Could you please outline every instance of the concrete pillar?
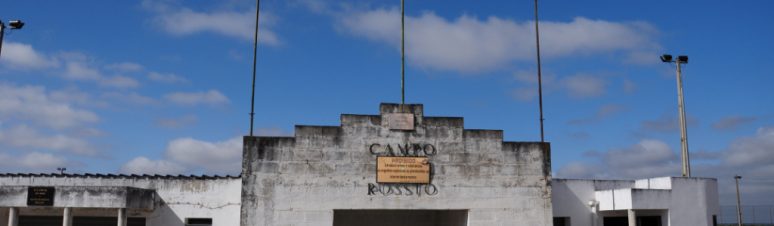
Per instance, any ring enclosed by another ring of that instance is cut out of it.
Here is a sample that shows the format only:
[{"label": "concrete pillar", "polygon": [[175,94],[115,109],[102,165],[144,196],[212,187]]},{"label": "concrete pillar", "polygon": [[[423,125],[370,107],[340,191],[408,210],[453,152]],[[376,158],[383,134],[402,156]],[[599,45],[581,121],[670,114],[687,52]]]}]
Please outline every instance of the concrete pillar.
[{"label": "concrete pillar", "polygon": [[119,208],[118,211],[118,221],[117,226],[127,226],[127,221],[126,208]]},{"label": "concrete pillar", "polygon": [[9,213],[8,226],[18,226],[18,213],[19,211],[17,207],[10,207],[9,209]]},{"label": "concrete pillar", "polygon": [[636,216],[634,210],[630,209],[628,211],[628,225],[631,226],[636,226]]},{"label": "concrete pillar", "polygon": [[63,226],[72,226],[72,210],[70,207],[66,207],[64,208],[63,219]]}]

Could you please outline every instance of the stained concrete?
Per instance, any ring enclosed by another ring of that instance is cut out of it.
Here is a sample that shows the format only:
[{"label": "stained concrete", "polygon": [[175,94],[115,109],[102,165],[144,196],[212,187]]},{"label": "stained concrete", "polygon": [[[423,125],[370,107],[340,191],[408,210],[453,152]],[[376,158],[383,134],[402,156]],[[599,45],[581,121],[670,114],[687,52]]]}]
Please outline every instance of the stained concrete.
[{"label": "stained concrete", "polygon": [[[404,210],[468,210],[467,225],[551,225],[550,148],[549,143],[531,142],[504,142],[502,130],[483,130],[465,129],[463,117],[425,117],[423,105],[413,104],[402,106],[395,104],[380,104],[380,115],[341,114],[341,126],[296,126],[294,137],[244,137],[241,226],[271,225],[333,225],[334,210],[375,209]],[[431,185],[388,185],[376,183],[376,156],[392,154],[428,156],[432,167]],[[415,131],[391,130],[382,116],[392,113],[412,113],[415,117]],[[413,150],[400,152],[400,147]],[[414,151],[426,146],[428,150]]]}]

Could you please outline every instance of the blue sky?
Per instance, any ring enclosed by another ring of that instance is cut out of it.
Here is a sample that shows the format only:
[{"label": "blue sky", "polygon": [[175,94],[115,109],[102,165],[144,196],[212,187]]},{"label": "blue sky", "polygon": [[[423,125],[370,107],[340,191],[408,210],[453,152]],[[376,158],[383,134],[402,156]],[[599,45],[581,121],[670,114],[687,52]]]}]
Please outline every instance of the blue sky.
[{"label": "blue sky", "polygon": [[[242,136],[248,133],[254,1],[93,1],[20,1],[0,7],[0,21],[22,19],[28,24],[21,30],[7,30],[0,61],[0,170],[7,172],[51,172],[64,165],[69,172],[193,174],[238,174]],[[772,1],[541,1],[541,37],[543,56],[546,140],[552,143],[554,176],[576,178],[634,178],[680,175],[675,66],[659,62],[660,53],[689,54],[690,61],[684,68],[690,146],[694,176],[719,178],[722,204],[732,204],[732,176],[737,173],[745,176],[743,189],[749,204],[774,204],[774,91],[774,66],[767,61],[774,58]],[[380,102],[400,102],[399,1],[263,0],[262,5],[256,100],[256,132],[261,135],[291,135],[295,124],[337,125],[340,113],[376,114]],[[532,1],[423,1],[407,1],[407,102],[425,104],[426,115],[465,117],[466,128],[503,129],[508,141],[539,141],[538,106],[536,95]]]}]

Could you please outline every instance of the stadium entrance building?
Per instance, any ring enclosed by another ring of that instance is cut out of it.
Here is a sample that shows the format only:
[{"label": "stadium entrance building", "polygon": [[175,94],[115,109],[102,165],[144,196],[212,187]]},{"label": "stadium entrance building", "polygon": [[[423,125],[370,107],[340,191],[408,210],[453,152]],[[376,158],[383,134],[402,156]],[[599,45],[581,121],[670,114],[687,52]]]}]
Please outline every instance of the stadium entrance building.
[{"label": "stadium entrance building", "polygon": [[426,117],[422,105],[380,104],[378,115],[341,115],[340,126],[296,126],[294,137],[244,137],[242,172],[239,177],[203,176],[28,174],[0,174],[0,226],[145,225],[173,226],[194,225],[245,226],[303,225],[354,226],[364,225],[381,226],[461,226],[495,225],[540,226],[605,226],[632,225],[645,226],[712,225],[718,210],[716,179],[666,177],[640,180],[583,180],[551,178],[550,147],[548,143],[503,141],[503,131],[466,129],[461,117]]}]

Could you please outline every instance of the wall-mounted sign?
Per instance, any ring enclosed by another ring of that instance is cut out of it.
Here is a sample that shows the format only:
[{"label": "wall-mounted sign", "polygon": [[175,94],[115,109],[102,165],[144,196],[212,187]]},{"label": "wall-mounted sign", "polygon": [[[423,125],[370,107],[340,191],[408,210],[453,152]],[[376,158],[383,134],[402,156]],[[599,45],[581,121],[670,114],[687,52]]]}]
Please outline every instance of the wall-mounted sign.
[{"label": "wall-mounted sign", "polygon": [[381,156],[377,158],[377,183],[394,183],[417,184],[430,184],[430,172],[431,166],[427,157],[391,157]]},{"label": "wall-mounted sign", "polygon": [[28,189],[27,206],[54,206],[55,187],[29,187]]},{"label": "wall-mounted sign", "polygon": [[387,124],[390,130],[412,130],[416,129],[414,124],[415,122],[414,114],[410,113],[391,113],[383,115],[387,121]]}]

